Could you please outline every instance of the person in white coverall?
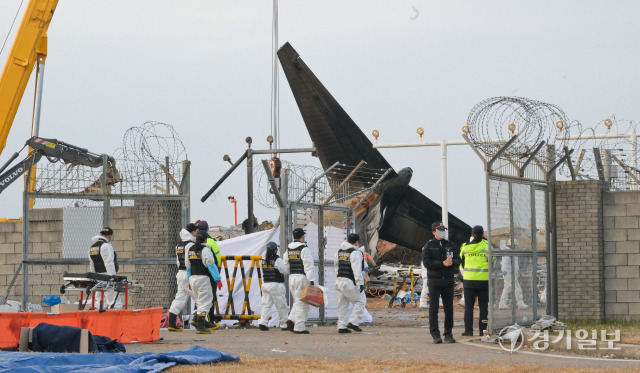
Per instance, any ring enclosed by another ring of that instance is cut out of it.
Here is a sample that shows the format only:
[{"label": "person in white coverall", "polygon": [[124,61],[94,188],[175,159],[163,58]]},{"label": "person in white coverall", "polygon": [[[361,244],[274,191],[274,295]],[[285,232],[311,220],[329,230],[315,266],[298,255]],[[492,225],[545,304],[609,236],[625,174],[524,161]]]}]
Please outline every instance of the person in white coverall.
[{"label": "person in white coverall", "polygon": [[[361,246],[359,249],[363,255],[364,259],[363,264],[364,262],[363,270],[362,268],[363,273],[362,274],[364,279],[365,285],[366,290],[366,285],[369,280],[368,275],[369,269],[369,265],[368,261],[374,259],[370,255],[365,252],[365,247]],[[366,291],[362,291],[361,296],[364,304],[363,315],[362,313],[361,323],[371,323],[373,318],[366,308],[367,300]],[[351,303],[349,308],[350,312],[353,308],[353,305]],[[372,263],[375,265],[375,262]]]},{"label": "person in white coverall", "polygon": [[423,264],[421,262],[421,269],[422,287],[422,291],[421,291],[419,307],[422,308],[428,308],[428,297],[429,291],[428,293],[427,278],[427,271]]},{"label": "person in white coverall", "polygon": [[265,257],[262,262],[263,284],[261,289],[262,293],[261,306],[261,316],[259,320],[259,329],[263,331],[269,331],[268,323],[272,308],[274,304],[279,316],[280,328],[286,331],[286,321],[288,310],[285,285],[284,286],[285,277],[288,273],[283,261],[278,255],[278,245],[274,242],[267,242]]},{"label": "person in white coverall", "polygon": [[197,304],[196,317],[196,333],[201,334],[210,334],[212,329],[217,325],[207,320],[207,315],[213,304],[213,292],[209,275],[211,275],[218,288],[222,288],[221,278],[218,271],[213,254],[210,249],[205,249],[204,240],[201,240],[199,235],[194,243],[188,243],[186,247],[188,258],[185,263],[189,284],[192,290]]},{"label": "person in white coverall", "polygon": [[[100,234],[92,238],[92,244],[89,251],[90,263],[90,272],[94,272],[102,274],[107,274],[112,276],[116,276],[118,269],[117,256],[111,243],[113,236],[113,229],[106,227],[100,231]],[[107,309],[122,309],[122,304],[119,295],[112,289],[104,292],[104,296]]]},{"label": "person in white coverall", "polygon": [[180,235],[181,242],[176,247],[176,252],[178,271],[176,276],[177,284],[177,292],[171,305],[169,311],[169,320],[168,331],[183,331],[183,328],[177,326],[178,315],[182,312],[190,298],[195,298],[192,291],[189,288],[189,282],[187,277],[185,261],[186,247],[189,243],[195,242],[195,235],[197,231],[195,224],[191,223],[181,230]]},{"label": "person in white coverall", "polygon": [[[338,302],[338,322],[337,324],[339,333],[351,333],[351,329],[360,333],[362,330],[359,326],[362,316],[364,308],[364,303],[360,294],[364,291],[364,279],[362,273],[364,258],[361,251],[356,247],[359,243],[359,236],[353,232],[347,238],[347,242],[342,243],[340,249],[336,252],[334,260],[335,271],[337,275],[336,282],[336,291]],[[349,316],[349,303],[353,304],[353,310]]]},{"label": "person in white coverall", "polygon": [[305,323],[308,317],[309,305],[300,301],[300,296],[304,287],[308,285],[314,285],[314,260],[311,252],[305,243],[305,231],[301,228],[296,228],[293,232],[293,236],[294,242],[290,243],[283,257],[283,261],[286,269],[289,273],[289,289],[293,298],[294,302],[286,322],[287,330],[291,331],[296,334],[309,334],[309,330],[306,330]]},{"label": "person in white coverall", "polygon": [[[517,256],[510,256],[504,255],[501,260],[501,267],[504,280],[504,285],[499,304],[499,309],[509,309],[509,300],[512,293],[513,287],[512,275],[511,271],[514,270],[513,276],[515,279],[515,295],[518,309],[525,309],[529,307],[523,300],[523,292],[518,280],[519,270],[519,262]],[[509,239],[507,248],[505,249],[510,250],[511,242]]]},{"label": "person in white coverall", "polygon": [[[421,265],[422,273],[421,271],[422,283],[422,289],[420,297],[419,308],[429,308],[428,296],[429,294],[427,283],[428,278],[427,275],[427,271],[422,262]],[[464,297],[458,304],[464,305]],[[442,301],[440,298],[439,303],[440,307],[442,307]],[[462,273],[462,268],[461,271]]]}]

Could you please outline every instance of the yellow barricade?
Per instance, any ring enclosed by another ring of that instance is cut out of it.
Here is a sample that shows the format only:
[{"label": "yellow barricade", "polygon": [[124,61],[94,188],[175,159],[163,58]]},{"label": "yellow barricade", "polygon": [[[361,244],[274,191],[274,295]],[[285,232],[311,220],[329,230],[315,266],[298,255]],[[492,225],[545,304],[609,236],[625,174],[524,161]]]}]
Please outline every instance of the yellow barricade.
[{"label": "yellow barricade", "polygon": [[[255,315],[251,307],[249,293],[253,277],[257,272],[259,286],[261,290],[262,282],[262,276],[260,262],[263,258],[262,256],[222,256],[222,265],[226,278],[227,287],[228,291],[226,307],[224,313],[220,313],[217,296],[214,301],[215,313],[212,318],[217,321],[222,320],[258,320],[261,315]],[[233,291],[239,273],[241,277],[244,291],[244,302],[243,300],[241,311],[237,314],[233,297]],[[248,273],[245,272],[244,261],[251,261]],[[234,260],[233,271],[231,275],[230,272],[228,262]]]}]

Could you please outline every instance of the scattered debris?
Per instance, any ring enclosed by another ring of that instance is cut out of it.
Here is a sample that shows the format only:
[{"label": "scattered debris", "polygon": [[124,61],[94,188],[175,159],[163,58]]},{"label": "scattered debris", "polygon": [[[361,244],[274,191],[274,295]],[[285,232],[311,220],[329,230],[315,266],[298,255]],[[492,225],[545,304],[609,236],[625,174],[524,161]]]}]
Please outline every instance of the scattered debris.
[{"label": "scattered debris", "polygon": [[[22,303],[18,301],[10,300],[6,300],[4,305],[0,305],[0,312],[23,312]],[[43,312],[43,307],[39,304],[27,303],[27,312]]]},{"label": "scattered debris", "polygon": [[531,330],[546,330],[555,331],[566,330],[567,324],[563,322],[559,321],[554,317],[549,315],[542,315],[538,321],[535,321],[531,327]]}]

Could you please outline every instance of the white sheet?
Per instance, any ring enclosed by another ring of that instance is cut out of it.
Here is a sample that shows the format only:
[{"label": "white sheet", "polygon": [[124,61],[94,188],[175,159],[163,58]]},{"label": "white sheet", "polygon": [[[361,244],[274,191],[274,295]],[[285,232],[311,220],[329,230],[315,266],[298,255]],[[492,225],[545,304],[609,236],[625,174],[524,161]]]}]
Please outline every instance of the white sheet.
[{"label": "white sheet", "polygon": [[[279,227],[270,230],[259,232],[218,242],[221,254],[225,256],[246,256],[255,255],[264,256],[266,243],[272,241],[279,243]],[[325,264],[325,281],[324,285],[328,290],[329,303],[325,307],[325,317],[330,318],[337,318],[337,298],[335,288],[335,272],[333,264]],[[324,255],[325,261],[332,262],[335,254],[341,244],[346,238],[346,230],[334,227],[325,227],[323,232],[327,242]],[[254,314],[259,315],[261,311],[261,296],[258,285],[258,276],[254,272],[249,295],[249,301]],[[318,260],[318,224],[310,223],[305,227],[307,244],[311,250],[315,260]],[[244,297],[244,292],[239,268],[233,291],[235,314],[241,313]],[[218,305],[221,313],[225,313],[228,292],[226,282],[226,273],[224,269],[220,272],[223,279],[223,289],[218,291]],[[271,311],[271,319],[268,326],[273,327],[278,325],[279,319],[275,306]],[[311,306],[309,319],[319,318],[319,309]],[[232,277],[235,261],[227,261],[230,276]],[[244,261],[245,275],[249,276],[250,261]],[[318,280],[318,266],[315,270],[316,283]],[[235,323],[235,321],[223,321],[223,323]],[[252,324],[257,326],[256,320]]]}]

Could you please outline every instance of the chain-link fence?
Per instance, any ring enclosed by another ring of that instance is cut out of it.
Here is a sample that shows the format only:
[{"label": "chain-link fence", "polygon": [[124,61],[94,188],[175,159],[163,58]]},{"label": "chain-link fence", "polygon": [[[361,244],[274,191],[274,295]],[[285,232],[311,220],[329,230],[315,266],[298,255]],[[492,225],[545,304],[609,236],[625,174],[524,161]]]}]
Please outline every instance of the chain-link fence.
[{"label": "chain-link fence", "polygon": [[548,240],[546,221],[547,193],[544,185],[527,182],[491,177],[489,184],[490,215],[489,234],[491,238],[490,253],[490,313],[489,328],[495,331],[514,324],[529,324],[543,314],[548,313],[547,307],[546,268]]},{"label": "chain-link fence", "polygon": [[382,179],[386,170],[371,170],[360,166],[354,167],[336,164],[323,172],[318,169],[299,167],[284,170],[283,182],[286,186],[286,207],[283,239],[286,245],[293,229],[300,227],[306,230],[307,245],[312,252],[315,261],[317,280],[319,284],[326,287],[328,291],[329,303],[326,307],[312,308],[309,315],[309,319],[324,322],[337,320],[337,296],[335,290],[336,273],[334,265],[335,255],[343,242],[345,242],[348,234],[354,232],[354,211],[373,188],[377,181]]},{"label": "chain-link fence", "polygon": [[307,245],[311,251],[315,262],[317,279],[318,283],[328,289],[329,302],[327,306],[316,308],[311,308],[309,315],[310,320],[318,320],[324,322],[337,320],[337,296],[335,290],[336,273],[334,265],[335,254],[339,249],[341,244],[346,241],[348,231],[349,209],[332,207],[328,209],[316,206],[302,204],[292,208],[293,228],[302,227],[306,232],[306,239]]},{"label": "chain-link fence", "polygon": [[[27,310],[29,302],[36,304],[46,295],[60,295],[64,272],[79,273],[89,272],[89,248],[102,228],[109,225],[114,231],[112,242],[119,266],[118,274],[145,285],[130,292],[127,306],[135,308],[166,306],[170,304],[176,291],[175,277],[177,269],[174,249],[179,241],[178,232],[189,222],[189,161],[177,162],[157,165],[158,172],[121,173],[114,166],[117,162],[104,156],[104,168],[94,169],[83,166],[68,167],[59,163],[53,163],[41,166],[31,177],[36,179],[35,192],[24,192],[22,230],[21,241],[14,237],[16,247],[22,245],[21,265],[16,267],[13,282],[9,284],[6,296],[22,296],[23,309]],[[72,304],[78,300],[79,292],[64,294]],[[121,294],[123,305],[126,298]]]}]

